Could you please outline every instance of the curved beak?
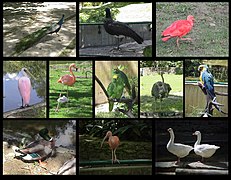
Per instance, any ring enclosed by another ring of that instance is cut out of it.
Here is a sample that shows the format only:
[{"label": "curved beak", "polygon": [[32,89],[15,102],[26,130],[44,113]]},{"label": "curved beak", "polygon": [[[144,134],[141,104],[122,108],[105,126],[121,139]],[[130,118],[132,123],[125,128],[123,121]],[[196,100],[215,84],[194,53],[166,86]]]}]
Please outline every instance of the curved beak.
[{"label": "curved beak", "polygon": [[103,145],[103,144],[107,137],[107,134],[103,139],[101,143],[101,149]]},{"label": "curved beak", "polygon": [[28,74],[34,79],[36,79],[30,72],[27,68],[26,73]]}]

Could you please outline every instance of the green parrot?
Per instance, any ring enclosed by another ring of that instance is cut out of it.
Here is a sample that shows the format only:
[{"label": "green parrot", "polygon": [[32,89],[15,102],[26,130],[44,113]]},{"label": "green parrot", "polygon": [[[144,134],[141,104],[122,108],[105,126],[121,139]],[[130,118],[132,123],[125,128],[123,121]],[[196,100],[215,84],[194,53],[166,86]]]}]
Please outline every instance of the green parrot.
[{"label": "green parrot", "polygon": [[114,70],[114,74],[115,74],[120,78],[118,79],[122,82],[120,83],[124,83],[125,88],[129,95],[130,97],[131,95],[131,88],[127,75],[120,69],[122,69],[121,66],[119,66],[115,69]]},{"label": "green parrot", "polygon": [[[113,77],[113,78],[112,82],[108,85],[107,90],[107,92],[109,96],[109,98],[116,99],[120,99],[123,93],[124,88],[124,84],[122,80],[121,82],[121,78],[119,78],[119,77],[116,73]],[[112,111],[114,104],[114,102],[113,101],[109,101],[109,111]]]}]

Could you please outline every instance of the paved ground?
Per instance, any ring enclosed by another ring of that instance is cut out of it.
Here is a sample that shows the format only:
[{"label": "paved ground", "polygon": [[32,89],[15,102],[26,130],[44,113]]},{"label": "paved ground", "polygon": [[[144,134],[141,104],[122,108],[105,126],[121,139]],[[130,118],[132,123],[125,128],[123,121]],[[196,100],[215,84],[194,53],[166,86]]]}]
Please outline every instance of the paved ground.
[{"label": "paved ground", "polygon": [[[35,6],[29,5],[28,7],[24,5],[21,6],[17,4],[17,7],[13,7],[4,5],[3,12],[3,56],[7,57],[11,55],[14,51],[15,44],[20,41],[23,37],[36,31],[44,27],[53,23],[58,22],[63,13],[65,15],[65,19],[76,13],[76,2],[65,2],[61,3],[53,2],[45,2]],[[67,51],[66,48],[72,40],[76,38],[76,16],[69,20],[65,21],[61,29],[58,34],[47,35],[44,37],[36,44],[19,55],[22,56],[51,56],[49,57],[59,56],[62,52],[66,52],[66,56],[76,56],[76,52],[75,48]]]}]

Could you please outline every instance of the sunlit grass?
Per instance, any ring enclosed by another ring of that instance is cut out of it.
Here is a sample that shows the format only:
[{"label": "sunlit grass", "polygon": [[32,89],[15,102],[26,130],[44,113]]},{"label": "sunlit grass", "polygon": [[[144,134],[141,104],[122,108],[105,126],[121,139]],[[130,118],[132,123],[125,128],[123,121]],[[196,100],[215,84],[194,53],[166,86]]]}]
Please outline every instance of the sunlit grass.
[{"label": "sunlit grass", "polygon": [[170,92],[169,97],[163,99],[162,104],[159,99],[158,101],[157,99],[156,103],[154,97],[151,96],[151,90],[154,83],[158,81],[162,81],[160,75],[156,74],[156,75],[145,76],[141,76],[140,81],[140,95],[141,93],[140,100],[140,111],[143,112],[155,113],[170,112],[178,112],[182,113],[183,111],[183,75],[165,74],[164,75],[164,81],[170,85],[172,89]]},{"label": "sunlit grass", "polygon": [[[91,118],[92,116],[92,76],[89,77],[91,78],[84,78],[85,74],[82,70],[77,72],[73,71],[75,76],[79,76],[80,78],[77,77],[75,83],[72,87],[68,87],[68,95],[69,99],[68,103],[60,104],[59,109],[56,113],[56,109],[58,104],[57,100],[59,97],[60,93],[63,95],[67,96],[66,92],[67,88],[67,87],[62,84],[57,82],[57,81],[62,75],[69,74],[68,67],[64,69],[65,65],[59,65],[55,64],[57,65],[50,65],[50,75],[49,81],[50,85],[49,94],[49,117],[52,118],[78,118],[83,117],[83,118],[87,117]],[[88,65],[91,66],[91,64]]]},{"label": "sunlit grass", "polygon": [[[157,56],[176,56],[180,57],[197,56],[228,56],[229,52],[229,12],[228,2],[185,2],[181,3],[177,2],[157,2],[156,5],[156,52]],[[184,38],[190,37],[194,40],[192,42],[184,41],[180,41],[180,48],[178,49],[176,45],[176,38],[170,39],[169,41],[163,42],[161,39],[161,34],[165,28],[166,28],[172,23],[177,20],[186,19],[188,15],[193,15],[195,19],[194,25],[192,29]]]}]

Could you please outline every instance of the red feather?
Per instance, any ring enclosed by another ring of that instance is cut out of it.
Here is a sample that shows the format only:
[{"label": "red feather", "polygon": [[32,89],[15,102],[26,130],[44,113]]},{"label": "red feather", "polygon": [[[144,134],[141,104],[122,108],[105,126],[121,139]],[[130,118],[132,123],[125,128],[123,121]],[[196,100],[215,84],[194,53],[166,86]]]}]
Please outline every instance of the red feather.
[{"label": "red feather", "polygon": [[177,44],[179,47],[178,41],[179,39],[184,40],[191,40],[191,38],[181,38],[190,32],[193,26],[194,17],[191,15],[190,14],[187,18],[187,20],[178,20],[174,22],[162,32],[162,41],[166,41],[170,39],[170,38],[177,37]]}]

